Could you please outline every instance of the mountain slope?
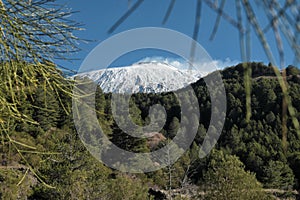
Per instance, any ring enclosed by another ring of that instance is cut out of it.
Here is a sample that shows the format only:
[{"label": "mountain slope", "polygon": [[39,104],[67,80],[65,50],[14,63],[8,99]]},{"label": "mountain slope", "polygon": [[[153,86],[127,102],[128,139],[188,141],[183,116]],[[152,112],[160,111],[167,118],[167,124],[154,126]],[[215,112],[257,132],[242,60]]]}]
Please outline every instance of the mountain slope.
[{"label": "mountain slope", "polygon": [[199,72],[191,70],[181,70],[164,63],[154,62],[144,62],[135,64],[125,67],[109,68],[96,71],[87,72],[78,74],[76,76],[91,78],[94,82],[98,83],[104,92],[123,93],[158,93],[172,91],[182,88],[198,80],[202,76]]}]

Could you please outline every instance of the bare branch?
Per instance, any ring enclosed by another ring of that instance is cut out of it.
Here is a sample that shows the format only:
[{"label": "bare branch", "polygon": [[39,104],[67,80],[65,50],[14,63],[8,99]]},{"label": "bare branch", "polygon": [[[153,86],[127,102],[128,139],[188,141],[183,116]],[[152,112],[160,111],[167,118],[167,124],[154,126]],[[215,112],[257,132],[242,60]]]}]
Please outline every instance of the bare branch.
[{"label": "bare branch", "polygon": [[176,0],[171,0],[171,1],[169,5],[168,9],[163,20],[162,24],[165,24],[167,22],[170,15],[172,11],[175,4]]},{"label": "bare branch", "polygon": [[120,26],[134,11],[141,5],[144,0],[139,0],[130,8],[129,8],[127,12],[121,17],[120,18],[108,31],[108,33],[110,33],[114,32],[114,30]]}]

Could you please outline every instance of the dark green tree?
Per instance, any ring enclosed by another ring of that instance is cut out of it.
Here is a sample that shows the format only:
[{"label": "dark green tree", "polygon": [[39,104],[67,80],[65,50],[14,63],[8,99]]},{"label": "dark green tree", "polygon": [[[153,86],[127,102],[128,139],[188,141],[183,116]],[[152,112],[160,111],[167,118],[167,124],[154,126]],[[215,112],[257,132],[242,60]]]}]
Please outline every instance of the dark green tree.
[{"label": "dark green tree", "polygon": [[264,192],[261,184],[256,180],[255,174],[245,171],[245,167],[241,161],[235,156],[225,154],[221,151],[213,151],[211,154],[211,159],[208,166],[208,170],[205,175],[205,180],[204,184],[205,192],[204,199],[214,199],[218,200],[227,199],[242,199],[246,200],[259,199],[269,199]]},{"label": "dark green tree", "polygon": [[270,188],[274,188],[278,189],[289,190],[293,189],[295,183],[293,171],[292,170],[287,164],[280,161],[274,161],[272,159],[264,169],[264,183],[265,187]]}]

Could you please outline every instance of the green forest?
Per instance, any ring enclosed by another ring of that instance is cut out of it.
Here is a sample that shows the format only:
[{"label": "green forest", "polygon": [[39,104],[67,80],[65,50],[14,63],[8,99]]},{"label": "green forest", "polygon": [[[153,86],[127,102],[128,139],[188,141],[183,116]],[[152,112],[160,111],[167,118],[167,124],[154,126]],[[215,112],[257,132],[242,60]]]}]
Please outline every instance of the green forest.
[{"label": "green forest", "polygon": [[[210,95],[203,78],[192,85],[199,102],[200,112],[200,123],[197,134],[191,146],[175,164],[154,172],[134,174],[120,172],[107,167],[92,156],[86,149],[76,132],[71,111],[72,103],[72,98],[61,90],[50,89],[45,90],[43,83],[32,90],[30,83],[24,91],[19,91],[17,85],[14,87],[15,93],[24,98],[19,98],[17,108],[27,119],[15,117],[10,120],[8,124],[9,132],[1,131],[2,138],[0,148],[0,199],[113,199],[117,200],[154,199],[288,199],[299,199],[300,183],[300,136],[293,124],[293,119],[288,112],[285,118],[283,111],[283,93],[272,66],[257,62],[247,63],[252,75],[251,81],[251,119],[246,121],[246,98],[244,82],[244,64],[240,64],[226,68],[220,71],[226,89],[227,107],[226,119],[220,139],[209,155],[202,159],[199,158],[199,151],[209,125],[211,112],[219,112],[211,109]],[[175,136],[180,124],[180,107],[173,93],[149,94],[140,93],[132,95],[130,103],[130,116],[136,124],[147,125],[150,119],[148,115],[150,106],[158,103],[165,107],[167,115],[167,119],[163,129],[152,138],[135,138],[124,133],[116,124],[111,111],[111,94],[103,93],[98,86],[95,97],[97,118],[103,130],[112,142],[123,149],[135,152],[151,152],[164,146]],[[288,92],[295,110],[295,117],[300,121],[300,69],[290,65],[283,70],[286,74],[286,81],[288,85]],[[74,80],[65,79],[63,88],[72,89]],[[7,102],[14,103],[11,94],[3,97]],[[19,78],[24,76],[22,69],[24,62],[17,71]],[[1,63],[0,68],[0,74],[4,71],[6,63]],[[65,76],[58,69],[54,76]],[[0,120],[0,125],[3,119],[11,117],[2,114]],[[0,90],[7,91],[6,85],[0,85]],[[93,128],[92,124],[84,124],[85,128]],[[38,74],[35,74],[37,80],[44,78]],[[286,127],[286,135],[283,134],[283,127]],[[49,83],[56,81],[49,79]],[[91,138],[96,142],[97,138]]]}]

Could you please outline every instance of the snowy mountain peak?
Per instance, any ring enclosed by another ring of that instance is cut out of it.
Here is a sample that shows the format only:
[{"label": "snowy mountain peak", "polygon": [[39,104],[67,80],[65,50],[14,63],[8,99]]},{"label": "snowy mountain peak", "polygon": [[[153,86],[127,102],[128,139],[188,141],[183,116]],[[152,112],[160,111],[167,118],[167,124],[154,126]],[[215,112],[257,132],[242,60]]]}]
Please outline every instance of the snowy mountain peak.
[{"label": "snowy mountain peak", "polygon": [[193,82],[197,81],[201,75],[197,72],[190,70],[181,70],[165,63],[157,62],[139,62],[141,63],[136,63],[130,66],[110,68],[94,71],[82,73],[75,75],[81,77],[86,77],[90,79],[99,84],[104,92],[123,93],[156,93],[172,91],[182,88]]}]

